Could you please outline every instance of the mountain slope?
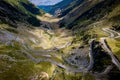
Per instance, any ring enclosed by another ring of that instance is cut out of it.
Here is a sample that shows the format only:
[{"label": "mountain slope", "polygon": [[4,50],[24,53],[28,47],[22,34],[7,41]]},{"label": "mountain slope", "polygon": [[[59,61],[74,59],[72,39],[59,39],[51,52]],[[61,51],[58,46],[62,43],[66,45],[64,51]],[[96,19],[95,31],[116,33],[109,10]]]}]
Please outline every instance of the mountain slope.
[{"label": "mountain slope", "polygon": [[[17,0],[16,1],[12,0],[3,0],[5,1],[0,1],[0,16],[1,22],[4,22],[14,26],[17,25],[14,23],[18,22],[22,21],[21,22],[25,21],[25,22],[35,26],[40,26],[40,21],[36,19],[35,15],[42,15],[42,11],[41,11],[38,9],[32,4],[26,0],[21,1]],[[31,22],[31,19],[34,19],[35,21],[36,22]]]},{"label": "mountain slope", "polygon": [[84,0],[86,1],[82,2],[83,3],[79,5],[72,9],[64,18],[64,22],[66,23],[66,21],[68,25],[69,24],[73,22],[74,22],[75,18],[76,19],[87,11],[93,7],[97,4],[98,4],[104,0],[98,0],[100,1],[96,0],[91,0],[93,1],[89,0]]},{"label": "mountain slope", "polygon": [[[107,45],[108,46],[109,46],[111,53],[112,51],[114,56],[115,54],[115,58],[116,56],[119,62],[120,58],[120,45],[119,47],[120,41],[120,37],[119,37],[116,39],[112,37],[106,38],[108,35],[112,35],[114,34],[114,36],[117,35],[119,36],[119,34],[118,34],[110,33],[108,29],[107,35],[104,31],[105,28],[112,29],[118,31],[118,33],[120,33],[120,2],[119,0],[113,1],[115,0],[84,0],[82,3],[77,6],[73,8],[69,11],[68,12],[65,16],[60,22],[61,27],[66,27],[68,29],[72,30],[74,35],[77,37],[75,39],[74,37],[73,43],[78,43],[83,42],[83,45],[87,45],[89,44],[91,40],[95,40],[99,42],[97,43],[101,43],[101,40],[104,39]],[[104,52],[101,52],[99,53],[100,46],[104,45],[102,44],[96,46],[99,46],[99,49],[97,51],[96,50],[93,57],[95,58],[94,68],[93,68],[95,71],[98,70],[98,74],[102,64],[109,63],[110,62],[105,62],[108,60],[102,61]],[[120,71],[118,70],[117,69],[118,73],[112,69],[108,74],[108,75],[112,73],[110,72],[115,72],[114,75],[109,76],[107,79],[110,80],[114,79],[114,77],[120,78],[119,77]],[[105,77],[98,75],[96,75],[96,79],[98,77],[100,77],[100,79],[105,78]],[[99,57],[97,56],[98,54],[99,56]],[[100,57],[101,55],[101,59]],[[104,47],[103,48],[104,50]],[[120,63],[119,64],[120,66]]]},{"label": "mountain slope", "polygon": [[[103,16],[107,17],[106,16],[108,17],[113,16],[118,16],[119,14],[119,12],[115,14],[116,13],[111,13],[113,14],[109,13],[112,11],[114,12],[120,10],[118,9],[119,5],[119,1],[113,1],[113,2],[112,4],[112,0],[108,1],[100,0],[99,1],[95,0],[91,1],[92,0],[84,0],[86,1],[82,1],[84,2],[82,3],[77,6],[73,8],[69,11],[68,11],[69,13],[65,15],[64,19],[60,22],[62,22],[68,25],[69,25],[70,23],[69,29],[70,27],[70,26],[73,27],[75,26],[70,24],[72,24],[78,25],[75,23],[78,22],[79,24],[80,20],[84,19],[82,20],[84,20],[85,17],[87,21],[88,20],[91,18],[93,18],[92,20],[89,20],[91,21],[96,18],[97,18],[99,19],[105,17]],[[67,13],[68,12],[63,12],[63,14]],[[86,7],[86,5],[88,6],[90,7]],[[101,5],[103,6],[100,6]],[[106,6],[108,7],[105,7]],[[117,10],[114,10],[115,9]],[[106,14],[103,14],[104,13]],[[108,16],[109,15],[111,16]]]},{"label": "mountain slope", "polygon": [[79,5],[83,3],[81,2],[84,2],[84,0],[75,0],[73,1],[67,6],[62,9],[61,14],[57,17],[62,17],[66,15],[73,9]]},{"label": "mountain slope", "polygon": [[[30,59],[25,53],[32,53],[29,49],[28,51],[27,44],[29,48],[31,45],[35,43],[37,38],[36,37],[34,34],[30,33],[31,32],[36,29],[34,28],[36,27],[40,27],[40,20],[35,17],[38,15],[42,15],[42,12],[32,4],[26,0],[1,0],[0,3],[0,65],[1,63],[0,70],[0,80],[29,80],[36,79],[36,77],[37,75],[48,74],[44,72],[42,74],[42,71],[47,70],[46,68],[51,67],[52,65],[48,63],[45,63],[46,67],[43,69],[44,68],[40,68],[37,66],[43,66],[43,64],[40,64],[38,65],[32,61]],[[34,39],[32,38],[35,38],[35,40]],[[50,70],[49,71],[50,73]]]},{"label": "mountain slope", "polygon": [[[27,0],[2,0],[0,3],[0,61],[0,80],[99,80],[112,80],[114,79],[119,80],[120,70],[119,59],[120,61],[120,38],[119,40],[120,34],[120,16],[119,18],[120,12],[120,0],[113,1],[115,0],[74,0],[65,6],[56,5],[58,10],[61,6],[63,9],[59,16],[61,18],[52,17],[54,16],[47,13],[46,14],[37,8]],[[60,25],[60,29],[58,22]]]},{"label": "mountain slope", "polygon": [[60,9],[61,10],[68,6],[70,3],[74,1],[75,0],[64,0],[54,5],[50,6],[49,5],[47,6],[37,6],[40,8],[44,10],[49,13],[54,15],[56,10]]},{"label": "mountain slope", "polygon": [[[57,19],[48,14],[43,15],[43,12],[37,8],[27,0],[4,0],[0,1],[0,62],[1,66],[0,67],[0,80],[47,80],[48,80],[55,76],[53,75],[57,68],[58,68],[59,72],[61,71],[57,65],[61,64],[63,61],[62,56],[60,56],[64,53],[57,51],[60,49],[62,49],[70,45],[73,39],[73,37],[71,31],[64,29],[60,29],[56,26],[59,26],[55,23],[60,19]],[[55,80],[61,79],[61,77],[57,77],[57,79]]]},{"label": "mountain slope", "polygon": [[[104,33],[100,31],[104,27],[113,27],[113,28],[117,27],[118,28],[115,28],[119,30],[119,26],[120,24],[119,19],[120,11],[119,13],[120,1],[118,0],[115,1],[111,0],[98,0],[100,1],[96,0],[95,1],[93,0],[89,0],[87,1],[87,0],[85,1],[81,4],[72,9],[64,18],[61,22],[60,21],[61,26],[65,26],[66,28],[74,30],[75,34],[79,36],[77,36],[78,42],[80,38],[81,39],[86,42],[88,42],[90,38],[95,36],[93,35],[97,35],[97,38],[101,37],[99,36],[104,36]],[[88,6],[88,7],[86,6],[87,4]]]}]

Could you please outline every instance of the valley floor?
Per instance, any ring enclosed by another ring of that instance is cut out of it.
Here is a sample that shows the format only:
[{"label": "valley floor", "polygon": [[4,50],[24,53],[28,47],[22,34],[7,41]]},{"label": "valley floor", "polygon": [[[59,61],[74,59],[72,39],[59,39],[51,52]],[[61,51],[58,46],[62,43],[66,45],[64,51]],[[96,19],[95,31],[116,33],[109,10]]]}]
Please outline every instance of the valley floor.
[{"label": "valley floor", "polygon": [[102,28],[101,31],[105,34],[107,33],[111,36],[103,37],[105,36],[101,37],[100,38],[101,41],[95,39],[91,39],[89,43],[90,44],[85,45],[82,41],[74,43],[74,39],[77,38],[73,33],[71,30],[68,30],[64,28],[59,28],[59,26],[57,23],[60,19],[54,17],[48,14],[46,14],[42,17],[38,16],[38,18],[44,20],[40,23],[42,23],[41,27],[34,28],[32,29],[27,27],[23,24],[18,24],[20,27],[17,28],[17,30],[14,29],[5,24],[0,25],[0,64],[2,64],[0,67],[0,80],[93,80],[98,79],[102,80],[101,78],[105,79],[106,80],[110,80],[107,78],[110,78],[109,73],[113,73],[118,76],[120,73],[119,68],[120,70],[120,63],[119,61],[120,59],[115,57],[114,51],[111,46],[110,40],[115,40],[120,38],[120,33],[115,31],[108,28]]}]

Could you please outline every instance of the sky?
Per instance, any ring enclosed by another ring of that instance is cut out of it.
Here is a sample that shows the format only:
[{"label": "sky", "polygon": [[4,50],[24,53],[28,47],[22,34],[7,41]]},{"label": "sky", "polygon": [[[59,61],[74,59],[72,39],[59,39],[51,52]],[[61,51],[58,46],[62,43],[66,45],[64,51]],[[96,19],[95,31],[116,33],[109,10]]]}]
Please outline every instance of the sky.
[{"label": "sky", "polygon": [[36,5],[53,5],[63,0],[28,0],[30,1]]}]

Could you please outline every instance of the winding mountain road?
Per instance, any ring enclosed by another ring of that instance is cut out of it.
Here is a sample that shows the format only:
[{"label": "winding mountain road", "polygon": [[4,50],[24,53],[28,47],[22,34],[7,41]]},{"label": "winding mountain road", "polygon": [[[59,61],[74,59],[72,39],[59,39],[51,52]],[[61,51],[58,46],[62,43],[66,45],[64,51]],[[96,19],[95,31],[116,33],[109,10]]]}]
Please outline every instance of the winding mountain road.
[{"label": "winding mountain road", "polygon": [[[36,63],[45,62],[49,62],[53,64],[58,66],[59,67],[63,68],[68,71],[73,72],[87,72],[92,68],[94,63],[93,56],[93,52],[94,40],[91,40],[90,45],[91,45],[90,54],[89,52],[90,61],[89,66],[86,68],[80,68],[82,67],[77,68],[71,67],[56,61],[52,60],[48,57],[49,58],[36,58],[29,53],[29,50],[32,50],[27,47],[26,48],[24,44],[24,46],[26,50],[22,50],[22,52],[26,55],[33,61]],[[55,56],[54,55],[54,57],[55,57]]]},{"label": "winding mountain road", "polygon": [[[79,67],[77,68],[75,68],[71,66],[66,65],[60,62],[58,62],[49,58],[50,57],[52,56],[49,54],[49,57],[45,58],[36,58],[28,52],[32,50],[28,48],[30,47],[26,47],[26,45],[23,46],[27,49],[26,50],[22,50],[23,52],[24,53],[33,61],[36,63],[45,62],[49,62],[53,64],[58,66],[59,67],[63,68],[68,71],[73,72],[87,72],[91,70],[94,65],[94,61],[93,54],[94,53],[93,49],[95,44],[94,45],[95,40],[93,39],[92,38],[90,42],[90,46],[89,59],[90,59],[89,64],[87,67],[83,68]],[[111,57],[113,63],[120,69],[120,64],[116,57],[114,56],[107,43],[106,44],[106,39],[109,38],[109,37],[114,39],[115,38],[119,38],[120,36],[120,34],[119,33],[109,29],[110,28],[103,28],[102,30],[107,33],[111,35],[108,37],[102,37],[100,38],[101,42],[102,43],[104,48],[108,53]],[[72,44],[70,43],[66,43],[66,44],[58,48],[59,49],[61,49],[66,47]],[[115,36],[114,33],[118,34],[118,36]],[[44,54],[46,55],[42,55],[44,56],[48,56],[48,54]],[[54,57],[56,57],[55,55]]]},{"label": "winding mountain road", "polygon": [[112,61],[119,69],[120,71],[120,62],[118,60],[113,54],[109,47],[105,38],[101,38],[101,43],[103,44],[104,50],[106,50],[110,56],[112,60]]},{"label": "winding mountain road", "polygon": [[[118,59],[114,56],[111,50],[108,45],[106,39],[109,37],[103,37],[99,39],[101,40],[101,42],[103,45],[102,46],[104,50],[108,52],[108,56],[109,54],[111,58],[113,63],[117,66],[120,71],[120,63]],[[110,33],[110,38],[114,38],[112,39],[119,38],[120,37],[120,33],[117,32],[108,28],[104,28],[102,29],[105,33],[106,31],[109,35]],[[117,33],[117,35],[116,37],[114,33]]]},{"label": "winding mountain road", "polygon": [[41,58],[37,59],[32,56],[31,54],[24,50],[23,49],[23,53],[25,53],[30,59],[36,63],[45,62],[49,62],[53,64],[58,66],[59,67],[66,69],[67,71],[74,72],[83,72],[85,70],[81,69],[78,69],[70,67],[58,62],[52,60],[48,58]]}]

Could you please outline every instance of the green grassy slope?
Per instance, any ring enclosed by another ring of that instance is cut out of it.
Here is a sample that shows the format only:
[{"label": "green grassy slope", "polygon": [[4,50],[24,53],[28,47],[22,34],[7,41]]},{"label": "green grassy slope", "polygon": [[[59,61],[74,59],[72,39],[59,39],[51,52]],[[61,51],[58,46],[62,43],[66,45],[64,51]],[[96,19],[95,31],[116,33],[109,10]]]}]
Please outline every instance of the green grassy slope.
[{"label": "green grassy slope", "polygon": [[[89,42],[91,39],[100,40],[101,37],[108,37],[109,35],[110,34],[106,34],[102,29],[103,28],[111,28],[119,32],[120,32],[120,1],[118,0],[101,0],[99,3],[98,0],[89,0],[90,2],[84,3],[84,2],[75,8],[70,11],[60,23],[61,23],[61,26],[63,26],[73,31],[73,35],[77,36],[75,37],[73,43],[78,43],[83,42],[83,45],[89,45]],[[107,39],[108,44],[110,47],[114,55],[120,60],[120,39],[109,39],[111,38]],[[100,70],[102,64],[108,64],[107,59],[105,61],[103,54],[101,54],[105,52],[99,52],[100,49],[97,49],[96,53],[95,51],[95,56],[98,56],[97,57],[95,60],[96,63],[95,63],[94,67],[98,67],[94,69],[96,70]],[[111,80],[115,77],[119,78],[119,70],[115,70],[117,71],[112,71],[114,72],[113,75],[109,76],[109,80]],[[101,55],[99,56],[96,55]],[[101,58],[99,57],[101,56]],[[98,60],[98,64],[97,62]],[[99,62],[100,60],[100,64]],[[118,80],[117,78],[116,80]],[[93,4],[92,2],[93,1]],[[87,5],[84,5],[85,4]]]},{"label": "green grassy slope", "polygon": [[64,18],[62,22],[67,25],[69,25],[69,24],[74,22],[74,20],[75,20],[80,16],[89,10],[96,5],[102,2],[103,1],[105,0],[98,0],[100,1],[96,0],[84,0],[83,2],[71,10]]},{"label": "green grassy slope", "polygon": [[[21,41],[18,41],[20,40],[20,36],[25,39],[27,39],[29,36],[27,34],[30,33],[26,31],[29,29],[33,30],[35,26],[36,27],[40,26],[40,19],[39,21],[36,17],[36,15],[42,15],[44,12],[40,10],[34,5],[29,2],[30,1],[24,0],[0,0],[0,65],[1,63],[0,70],[0,80],[31,80],[35,78],[36,76],[40,76],[42,74],[41,72],[46,70],[46,71],[50,72],[51,69],[48,70],[48,66],[49,67],[53,66],[49,63],[45,63],[48,65],[44,68],[42,68],[43,64],[39,64],[40,67],[38,67],[38,64],[36,64],[27,57],[22,50],[25,50],[24,46],[23,46]],[[19,37],[19,38],[17,42],[17,37]],[[25,41],[28,42],[29,44],[29,41]],[[26,38],[25,35],[27,35]],[[16,36],[16,40],[15,38]]]},{"label": "green grassy slope", "polygon": [[[67,41],[71,41],[72,39],[73,38],[66,33],[69,33],[64,31],[64,29],[58,29],[57,34],[53,33],[55,32],[47,29],[47,31],[44,25],[43,27],[39,25],[37,25],[41,22],[35,17],[43,15],[41,14],[43,13],[32,4],[26,0],[3,0],[5,1],[0,1],[0,65],[1,63],[0,70],[0,80],[48,80],[54,78],[54,74],[56,74],[55,80],[64,80],[64,77],[61,76],[67,76],[68,78],[72,77],[72,78],[68,80],[71,80],[76,77],[75,76],[74,74],[67,75],[67,73],[61,75],[61,69],[57,69],[60,70],[58,75],[55,73],[53,72],[57,72],[56,70],[57,66],[52,64],[53,63],[46,62],[42,62],[36,63],[29,58],[26,54],[26,52],[28,53],[37,59],[42,59],[44,60],[49,59],[62,63],[62,56],[61,58],[62,53],[57,51],[53,51],[49,52],[48,50],[53,50],[55,47],[56,46],[58,47],[63,45],[67,43]],[[77,79],[80,78],[76,76]],[[48,18],[52,18],[54,17],[50,17]],[[30,21],[30,22],[28,21],[29,19]],[[48,25],[50,24],[48,23],[47,23]],[[54,39],[54,43],[53,41]]]},{"label": "green grassy slope", "polygon": [[[70,53],[75,49],[76,51],[76,47],[77,45],[77,49],[84,46],[88,48],[89,42],[89,40],[95,38],[96,38],[98,41],[100,37],[105,37],[109,35],[105,33],[102,30],[102,28],[109,27],[111,27],[116,30],[119,31],[120,19],[119,21],[120,9],[120,2],[119,0],[113,1],[115,0],[103,0],[105,1],[99,0],[103,2],[98,3],[98,0],[90,0],[92,2],[87,2],[88,0],[85,0],[87,6],[83,1],[84,5],[80,4],[79,6],[75,1],[73,6],[71,3],[65,10],[73,8],[73,9],[69,11],[68,15],[72,15],[66,19],[67,21],[63,27],[70,29],[71,30],[66,30],[65,28],[61,29],[57,29],[55,32],[47,29],[41,28],[37,26],[40,26],[40,21],[35,17],[40,14],[41,16],[44,12],[36,8],[37,7],[29,2],[30,1],[24,0],[4,0],[0,1],[0,65],[1,63],[0,70],[0,80],[95,80],[95,77],[92,72],[86,74],[84,73],[75,73],[69,72],[62,68],[58,66],[56,66],[48,62],[43,62],[37,63],[37,64],[30,59],[26,54],[26,52],[30,54],[37,59],[41,58],[42,59],[49,59],[54,60],[63,64],[70,65],[65,62],[63,57],[67,55],[74,56],[76,52]],[[98,53],[98,56],[94,56],[96,57],[95,61],[101,64],[95,64],[98,65],[94,67],[94,71],[99,70],[103,71],[103,68],[99,67],[102,63],[104,68],[104,70],[107,66],[108,65],[112,65],[107,60],[106,56],[102,55],[105,52],[97,45],[95,48],[96,54]],[[118,59],[120,59],[120,40],[118,39],[112,40],[107,39],[109,45],[110,45],[111,49]],[[56,45],[58,47],[67,43],[69,41],[73,44],[63,49],[62,49],[55,51],[49,51],[55,49],[56,49]],[[114,79],[114,75],[116,77],[117,71],[116,72],[112,71],[113,75],[111,74],[110,74]],[[108,76],[104,75],[102,76],[108,78]],[[48,19],[48,20],[52,22],[52,19]],[[43,17],[43,15],[42,18],[47,18],[47,16]],[[53,26],[55,26],[56,27],[57,26],[53,24]],[[73,31],[73,34],[70,32]],[[118,70],[118,74],[119,76],[119,72]],[[95,43],[99,44],[98,42]],[[88,49],[85,50],[89,51]],[[101,60],[98,59],[100,58]]]},{"label": "green grassy slope", "polygon": [[[81,40],[86,41],[88,42],[90,38],[94,37],[93,34],[94,33],[95,35],[98,34],[98,38],[102,36],[105,36],[105,34],[103,34],[100,30],[104,27],[116,27],[116,29],[119,29],[120,21],[119,23],[119,19],[120,11],[119,13],[120,7],[119,9],[120,5],[120,1],[118,0],[115,1],[111,0],[105,0],[104,2],[104,0],[100,2],[94,1],[90,3],[91,2],[88,2],[80,4],[81,6],[77,9],[78,5],[76,8],[76,10],[72,10],[71,12],[66,15],[68,15],[66,19],[66,17],[60,22],[61,26],[65,26],[66,28],[71,29],[74,31],[75,35],[77,35],[78,41],[80,40],[78,39],[83,39]],[[89,5],[87,6],[89,7],[82,6],[85,4]],[[100,33],[96,33],[99,31],[100,31]],[[84,12],[83,10],[84,8]]]},{"label": "green grassy slope", "polygon": [[5,0],[3,1],[4,0],[0,1],[0,23],[6,23],[11,25],[15,27],[17,27],[16,24],[17,22],[21,22],[25,23],[25,22],[34,26],[40,26],[40,22],[36,17],[36,15],[42,15],[44,12],[41,10],[37,9],[35,5],[31,4],[29,1],[25,0]]},{"label": "green grassy slope", "polygon": [[[95,38],[98,40],[101,38],[99,37],[105,37],[109,35],[105,33],[102,30],[102,28],[107,28],[105,27],[112,28],[117,31],[120,31],[120,2],[119,0],[113,1],[115,0],[103,0],[103,1],[99,3],[97,1],[97,5],[96,2],[94,6],[89,6],[90,5],[92,4],[88,4],[89,7],[89,10],[88,7],[81,6],[78,11],[71,13],[73,15],[69,18],[69,15],[67,18],[70,19],[66,21],[65,25],[62,25],[63,26],[64,26],[69,29],[73,30],[74,34],[75,36],[76,34],[76,38],[74,40],[75,43],[83,41],[84,44],[88,44],[89,40]],[[119,54],[120,50],[120,49],[119,45],[116,44],[119,44],[120,40],[118,39],[116,40],[108,40],[110,46],[114,54],[120,58]],[[82,10],[85,9],[87,10],[81,14],[81,10]],[[64,24],[64,20],[63,19],[63,24]]]}]

